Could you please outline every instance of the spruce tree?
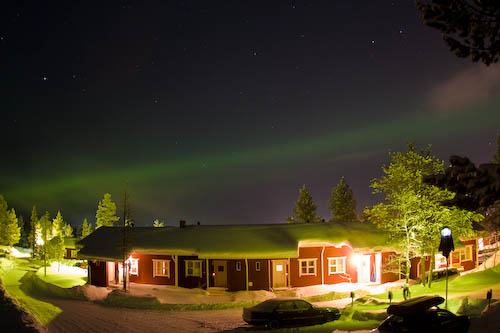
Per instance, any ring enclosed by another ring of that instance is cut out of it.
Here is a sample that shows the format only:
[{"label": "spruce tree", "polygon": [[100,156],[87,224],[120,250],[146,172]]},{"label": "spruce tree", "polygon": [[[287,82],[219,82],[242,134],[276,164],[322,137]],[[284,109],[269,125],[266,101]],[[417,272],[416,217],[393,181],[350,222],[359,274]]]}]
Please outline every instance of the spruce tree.
[{"label": "spruce tree", "polygon": [[50,216],[47,211],[39,220],[40,228],[40,233],[42,242],[41,249],[41,255],[44,262],[44,274],[46,277],[46,271],[47,261],[49,258],[49,252],[50,246],[49,242],[52,237],[53,230],[52,229],[52,224],[50,220]]},{"label": "spruce tree", "polygon": [[9,212],[8,208],[7,203],[1,194],[0,196],[0,245],[12,246],[18,242],[20,237],[20,229],[18,225],[18,220],[15,213],[13,207]]},{"label": "spruce tree", "polygon": [[52,236],[63,236],[63,228],[65,223],[63,220],[62,214],[59,210],[55,218],[53,219],[52,224],[52,229],[53,231]]},{"label": "spruce tree", "polygon": [[73,237],[73,229],[69,223],[64,223],[63,230],[63,237],[65,238],[69,238]]},{"label": "spruce tree", "polygon": [[7,203],[3,197],[4,196],[0,195],[0,243],[1,245],[5,245],[7,241],[6,233],[8,231],[6,230],[10,216],[8,209]]},{"label": "spruce tree", "polygon": [[104,196],[103,200],[100,201],[98,205],[98,209],[96,213],[96,229],[102,226],[113,226],[113,223],[119,220],[119,217],[116,216],[116,205],[111,199],[111,194],[107,193]]},{"label": "spruce tree", "polygon": [[320,217],[316,215],[316,208],[317,208],[312,199],[312,197],[307,190],[306,186],[304,184],[299,190],[299,199],[295,202],[295,206],[293,209],[294,216],[286,219],[290,223],[317,223],[321,221]]},{"label": "spruce tree", "polygon": [[85,218],[82,225],[81,238],[85,238],[86,237],[90,234],[91,234],[93,230],[92,231],[92,226],[91,222],[90,225],[87,220],[87,218]]},{"label": "spruce tree", "polygon": [[8,218],[5,230],[5,236],[6,240],[5,245],[9,246],[10,247],[19,242],[20,238],[20,229],[14,208],[12,208],[8,214]]},{"label": "spruce tree", "polygon": [[34,258],[37,254],[37,240],[40,236],[40,226],[36,208],[36,206],[32,206],[32,213],[30,219],[30,232],[28,240],[29,240],[29,245],[32,250],[32,257]]},{"label": "spruce tree", "polygon": [[338,185],[332,190],[331,196],[329,200],[329,206],[332,216],[332,221],[347,221],[345,222],[354,221],[357,219],[356,208],[356,202],[352,191],[348,184],[345,181],[343,175]]},{"label": "spruce tree", "polygon": [[155,219],[153,223],[153,226],[156,227],[164,227],[164,222],[161,222],[157,219]]}]

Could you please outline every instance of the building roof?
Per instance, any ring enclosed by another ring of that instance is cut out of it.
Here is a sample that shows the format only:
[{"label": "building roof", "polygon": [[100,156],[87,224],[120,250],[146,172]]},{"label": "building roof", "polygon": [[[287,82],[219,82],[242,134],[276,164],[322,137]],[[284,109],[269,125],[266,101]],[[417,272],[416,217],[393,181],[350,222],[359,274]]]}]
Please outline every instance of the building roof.
[{"label": "building roof", "polygon": [[[236,259],[255,259],[294,258],[298,257],[298,246],[316,246],[329,245],[338,246],[347,245],[360,250],[380,251],[388,248],[387,241],[387,234],[378,229],[372,223],[348,222],[350,223],[338,222],[334,223],[302,224],[267,224],[245,225],[194,225],[181,228],[173,227],[154,228],[150,227],[140,227],[126,228],[129,241],[129,253],[187,255],[195,255],[201,258]],[[83,247],[79,252],[79,256],[86,259],[123,260],[123,227],[101,227],[78,243]]]}]

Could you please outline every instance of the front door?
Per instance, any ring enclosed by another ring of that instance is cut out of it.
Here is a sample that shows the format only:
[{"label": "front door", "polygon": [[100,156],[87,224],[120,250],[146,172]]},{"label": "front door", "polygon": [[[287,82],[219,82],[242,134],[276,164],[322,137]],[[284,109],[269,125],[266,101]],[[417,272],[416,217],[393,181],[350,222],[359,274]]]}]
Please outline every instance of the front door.
[{"label": "front door", "polygon": [[286,277],[287,269],[287,260],[272,260],[273,272],[273,288],[283,288],[287,286],[287,275]]},{"label": "front door", "polygon": [[221,287],[226,288],[227,286],[227,261],[223,260],[214,260],[213,263],[215,276],[214,277],[214,287]]},{"label": "front door", "polygon": [[115,278],[115,263],[113,262],[107,262],[107,285],[114,284],[116,283]]},{"label": "front door", "polygon": [[370,282],[370,268],[371,270],[370,261],[371,255],[362,255],[360,258],[360,262],[358,266],[358,283],[366,283]]}]

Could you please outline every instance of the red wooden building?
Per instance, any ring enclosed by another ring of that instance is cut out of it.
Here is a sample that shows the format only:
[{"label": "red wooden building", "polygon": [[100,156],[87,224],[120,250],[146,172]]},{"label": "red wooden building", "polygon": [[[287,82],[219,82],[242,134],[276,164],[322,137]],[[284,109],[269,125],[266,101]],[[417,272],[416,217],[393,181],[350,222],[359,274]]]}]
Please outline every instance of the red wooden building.
[{"label": "red wooden building", "polygon": [[265,290],[346,282],[383,283],[400,279],[397,274],[382,272],[382,265],[394,253],[386,241],[386,235],[369,223],[349,223],[292,224],[252,225],[214,225],[155,228],[145,227],[126,228],[102,227],[81,241],[78,257],[89,261],[89,283],[100,286],[120,284],[123,277],[123,263],[125,259],[126,275],[131,282],[149,284],[172,285],[190,288],[222,287],[232,291],[241,290]]}]

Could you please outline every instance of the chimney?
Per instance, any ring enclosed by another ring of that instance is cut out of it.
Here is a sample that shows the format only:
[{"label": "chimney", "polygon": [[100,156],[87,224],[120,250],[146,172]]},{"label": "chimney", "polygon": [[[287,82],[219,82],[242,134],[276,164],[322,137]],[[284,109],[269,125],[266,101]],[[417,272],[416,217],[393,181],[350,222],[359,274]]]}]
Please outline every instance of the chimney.
[{"label": "chimney", "polygon": [[184,220],[180,220],[179,224],[179,228],[184,228],[186,225],[186,221]]}]

